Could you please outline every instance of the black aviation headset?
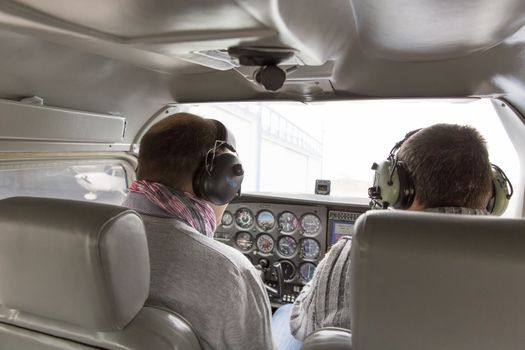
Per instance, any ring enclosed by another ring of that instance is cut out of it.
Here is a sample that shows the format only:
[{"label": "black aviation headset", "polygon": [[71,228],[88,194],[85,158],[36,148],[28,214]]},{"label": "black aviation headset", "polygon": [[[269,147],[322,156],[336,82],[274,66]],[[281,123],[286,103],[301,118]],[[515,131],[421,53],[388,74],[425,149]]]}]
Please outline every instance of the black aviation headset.
[{"label": "black aviation headset", "polygon": [[[390,205],[397,209],[408,209],[413,203],[415,196],[415,186],[407,167],[404,162],[398,159],[397,153],[405,141],[421,129],[417,129],[406,134],[403,140],[396,143],[392,149],[387,159],[378,164],[374,163],[371,169],[375,171],[373,186],[368,189],[368,194],[371,201],[371,207],[387,209]],[[501,168],[491,163],[493,177],[492,182],[492,194],[486,208],[489,213],[499,216],[504,213],[513,194],[513,188],[511,182]]]},{"label": "black aviation headset", "polygon": [[[229,203],[240,191],[244,175],[242,163],[238,157],[236,150],[236,143],[233,135],[220,121],[214,120],[218,130],[217,138],[214,143],[213,147],[208,150],[204,158],[193,175],[193,190],[196,196],[217,205],[221,205]],[[219,150],[223,147],[234,153],[225,152],[220,154]]]}]

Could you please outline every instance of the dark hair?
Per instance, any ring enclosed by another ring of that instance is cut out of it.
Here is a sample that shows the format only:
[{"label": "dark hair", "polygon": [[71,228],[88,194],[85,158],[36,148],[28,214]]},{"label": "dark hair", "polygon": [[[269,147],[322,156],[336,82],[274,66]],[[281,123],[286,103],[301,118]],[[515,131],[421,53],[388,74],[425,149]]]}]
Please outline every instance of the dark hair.
[{"label": "dark hair", "polygon": [[492,172],[485,140],[473,127],[448,124],[437,124],[421,130],[410,137],[403,144],[398,153],[398,158],[405,163],[414,182],[416,193],[416,198],[426,208],[449,206],[464,207],[481,209],[486,207],[492,188]]},{"label": "dark hair", "polygon": [[179,189],[191,183],[195,171],[205,157],[208,150],[213,147],[219,131],[214,121],[187,113],[176,113],[160,121],[152,126],[143,137],[140,144],[137,175],[137,179],[159,182],[174,188]]}]

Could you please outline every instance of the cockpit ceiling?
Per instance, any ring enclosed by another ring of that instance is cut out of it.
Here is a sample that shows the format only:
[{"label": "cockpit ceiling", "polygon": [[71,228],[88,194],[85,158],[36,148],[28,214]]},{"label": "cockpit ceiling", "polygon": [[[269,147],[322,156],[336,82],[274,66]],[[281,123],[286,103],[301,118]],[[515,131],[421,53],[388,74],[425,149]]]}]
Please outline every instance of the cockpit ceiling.
[{"label": "cockpit ceiling", "polygon": [[[53,28],[124,44],[146,47],[154,51],[170,52],[169,47],[179,43],[209,43],[193,46],[204,49],[221,48],[209,42],[218,41],[255,41],[274,36],[272,44],[276,44],[280,41],[274,37],[281,35],[285,46],[288,39],[312,32],[316,29],[326,29],[331,26],[348,31],[356,31],[362,48],[367,53],[380,58],[404,61],[433,60],[458,57],[495,46],[513,34],[525,24],[525,2],[520,0],[480,0],[474,1],[396,0],[300,1],[212,0],[184,1],[159,0],[155,1],[139,0],[95,0],[73,3],[68,0],[9,0],[3,2],[1,9],[7,16],[18,17]],[[321,16],[319,20],[313,22],[311,16]],[[343,32],[341,37],[348,38],[349,32]]]},{"label": "cockpit ceiling", "polygon": [[443,1],[427,0],[410,1],[398,0],[351,0],[356,19],[356,26],[362,49],[371,56],[395,61],[421,61],[440,60],[461,57],[476,52],[486,50],[499,44],[519,30],[525,24],[525,0],[489,0],[461,1],[447,0]]},{"label": "cockpit ceiling", "polygon": [[92,0],[88,2],[72,4],[70,0],[53,0],[49,1],[29,0],[19,0],[15,2],[26,7],[27,9],[64,23],[68,23],[107,36],[112,36],[116,39],[132,41],[138,41],[142,38],[158,38],[170,33],[186,33],[206,30],[212,28],[219,31],[252,29],[263,28],[262,24],[233,1],[215,0],[183,1],[152,1],[118,0],[109,1],[103,0]]},{"label": "cockpit ceiling", "polygon": [[[430,97],[497,96],[510,94],[525,81],[525,30],[525,0],[327,0],[178,0],[92,0],[83,2],[66,0],[4,0],[0,5],[0,72],[8,72],[8,77],[21,79],[15,85],[3,79],[0,83],[0,99],[18,95],[40,95],[63,105],[53,84],[67,82],[76,69],[82,70],[81,77],[98,82],[96,95],[108,95],[108,101],[101,100],[102,112],[112,112],[110,98],[126,96],[125,101],[143,96],[143,100],[201,101],[275,99],[315,100],[361,97]],[[237,67],[225,58],[227,48],[235,45],[294,48],[297,57],[285,64],[298,66],[279,93],[268,92],[254,83],[252,77],[255,67]],[[69,99],[80,100],[90,92],[73,78],[75,90],[63,87]],[[129,84],[129,76],[134,73],[157,86],[149,92]],[[68,57],[62,71],[56,57]],[[103,66],[104,73],[85,70]],[[123,113],[120,103],[113,108]],[[82,103],[69,107],[83,109]],[[41,72],[34,72],[34,66],[40,67]],[[45,70],[54,72],[52,77]],[[31,78],[38,82],[28,83]]]}]

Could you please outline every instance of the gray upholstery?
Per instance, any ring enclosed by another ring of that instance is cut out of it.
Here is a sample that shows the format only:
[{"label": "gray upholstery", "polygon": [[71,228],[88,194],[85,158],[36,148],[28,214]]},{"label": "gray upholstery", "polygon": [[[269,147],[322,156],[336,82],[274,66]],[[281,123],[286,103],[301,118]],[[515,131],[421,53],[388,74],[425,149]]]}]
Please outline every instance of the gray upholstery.
[{"label": "gray upholstery", "polygon": [[22,328],[0,323],[0,344],[3,349],[13,349],[36,350],[52,350],[56,349],[73,350],[78,350],[95,349],[97,348],[81,344],[65,339],[58,338]]},{"label": "gray upholstery", "polygon": [[[9,310],[4,310],[0,308],[0,349],[77,349],[71,344],[79,344],[78,349],[102,348],[106,349],[169,350],[177,349],[184,350],[201,350],[200,344],[191,326],[181,317],[169,311],[145,306],[126,328],[120,331],[104,332],[90,331],[62,323],[46,320],[23,313],[14,313]],[[16,316],[8,319],[9,315]]]},{"label": "gray upholstery", "polygon": [[92,205],[80,202],[33,198],[12,198],[0,201],[0,220],[2,227],[0,238],[0,282],[0,302],[3,306],[90,329],[106,331],[121,329],[129,323],[142,307],[147,297],[149,288],[149,256],[142,221],[135,212],[120,207],[101,205]]},{"label": "gray upholstery", "polygon": [[340,328],[332,327],[328,327],[317,331],[309,336],[302,345],[301,350],[351,350],[352,348],[352,339],[350,330]]},{"label": "gray upholstery", "polygon": [[84,349],[92,346],[113,349],[200,349],[198,341],[190,326],[181,318],[165,310],[143,307],[149,291],[149,257],[145,232],[142,221],[137,213],[128,209],[114,206],[54,199],[30,198],[10,198],[0,201],[0,348],[59,349]]},{"label": "gray upholstery", "polygon": [[352,302],[352,340],[354,349],[378,350],[455,349],[469,350],[500,349],[512,350],[525,348],[525,220],[394,211],[367,212],[357,221],[351,254]]}]

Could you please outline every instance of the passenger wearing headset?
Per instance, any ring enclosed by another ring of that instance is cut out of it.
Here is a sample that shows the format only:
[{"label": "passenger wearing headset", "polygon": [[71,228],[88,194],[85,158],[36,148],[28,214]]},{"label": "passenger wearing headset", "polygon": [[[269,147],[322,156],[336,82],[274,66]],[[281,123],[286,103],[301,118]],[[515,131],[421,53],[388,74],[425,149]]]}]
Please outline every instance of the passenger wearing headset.
[{"label": "passenger wearing headset", "polygon": [[[372,207],[385,209],[392,207],[398,209],[444,213],[475,215],[502,215],[512,194],[512,185],[500,168],[490,163],[484,138],[474,129],[467,126],[444,124],[437,124],[432,126],[410,132],[394,146],[386,160],[371,167],[375,170],[374,185],[369,190]],[[303,340],[309,335],[320,328],[332,326],[350,329],[351,304],[348,295],[350,279],[349,272],[351,237],[345,237],[334,245],[318,266],[311,282],[305,287],[292,306],[281,307],[273,316],[274,335],[279,349],[299,349]],[[290,333],[283,335],[284,324],[289,320]]]},{"label": "passenger wearing headset", "polygon": [[273,349],[271,330],[271,310],[268,297],[258,272],[248,260],[238,251],[213,239],[214,232],[226,206],[240,190],[244,174],[241,162],[236,153],[234,137],[221,122],[186,113],[179,113],[168,117],[153,125],[141,140],[137,175],[138,179],[129,188],[129,193],[123,205],[141,212],[145,224],[151,263],[150,293],[147,304],[175,311],[189,321],[199,337],[203,349]]}]

